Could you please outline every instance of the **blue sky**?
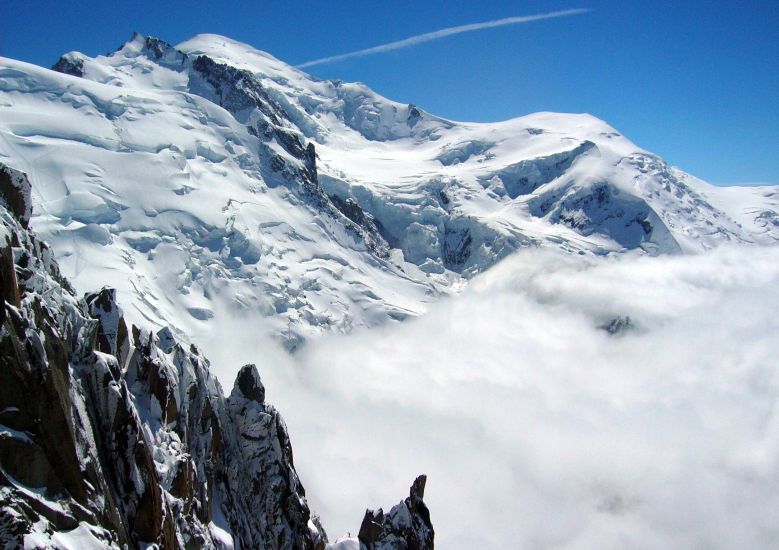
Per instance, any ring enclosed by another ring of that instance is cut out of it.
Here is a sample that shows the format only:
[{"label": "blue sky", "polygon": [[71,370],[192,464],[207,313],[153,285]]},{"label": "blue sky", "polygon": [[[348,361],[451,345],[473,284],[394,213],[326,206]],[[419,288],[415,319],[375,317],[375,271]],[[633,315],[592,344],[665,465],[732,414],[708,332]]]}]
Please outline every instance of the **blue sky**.
[{"label": "blue sky", "polygon": [[495,121],[538,111],[589,112],[609,122],[636,143],[655,152],[686,171],[715,183],[752,182],[779,183],[779,4],[776,0],[655,2],[595,0],[578,2],[502,1],[476,3],[332,0],[328,2],[126,2],[9,2],[0,21],[0,55],[50,67],[60,54],[75,49],[92,56],[114,50],[130,37],[132,31],[155,35],[175,44],[197,33],[212,32],[241,40],[293,64],[367,48],[448,27],[503,18],[575,8],[591,8],[589,13],[461,34],[400,50],[309,67],[316,76],[363,82],[390,99],[414,103],[435,114],[456,120]]}]

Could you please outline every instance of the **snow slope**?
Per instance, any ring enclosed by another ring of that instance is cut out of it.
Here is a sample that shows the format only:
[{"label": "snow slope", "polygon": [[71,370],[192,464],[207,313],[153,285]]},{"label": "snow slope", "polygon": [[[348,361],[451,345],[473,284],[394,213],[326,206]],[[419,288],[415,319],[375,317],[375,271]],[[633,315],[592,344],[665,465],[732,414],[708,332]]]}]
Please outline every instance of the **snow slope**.
[{"label": "snow slope", "polygon": [[467,280],[518,249],[529,246],[558,248],[574,253],[599,255],[637,249],[653,254],[703,251],[724,242],[767,243],[779,240],[776,189],[719,189],[678,171],[592,116],[540,113],[495,124],[455,123],[383,98],[362,85],[314,79],[267,54],[220,36],[202,34],[175,47],[157,39],[137,35],[115,53],[93,59],[75,52],[63,56],[53,71],[6,59],[0,60],[0,160],[30,174],[35,192],[33,227],[53,245],[65,273],[82,292],[112,280],[130,321],[160,326],[173,325],[195,338],[237,318],[277,335],[289,349],[323,331],[345,332],[421,314],[439,296],[460,290]]}]

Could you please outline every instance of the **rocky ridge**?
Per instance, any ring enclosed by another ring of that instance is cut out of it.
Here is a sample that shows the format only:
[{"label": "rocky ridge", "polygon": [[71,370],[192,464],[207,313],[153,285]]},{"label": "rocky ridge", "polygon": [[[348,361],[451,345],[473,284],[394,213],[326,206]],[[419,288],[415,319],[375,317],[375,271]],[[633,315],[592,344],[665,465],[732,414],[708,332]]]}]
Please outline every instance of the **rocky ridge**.
[{"label": "rocky ridge", "polygon": [[409,497],[395,506],[385,515],[381,508],[374,510],[367,510],[360,528],[358,539],[368,550],[379,550],[393,548],[406,548],[418,550],[434,547],[434,531],[430,518],[429,512],[423,500],[426,481],[426,475],[418,477],[411,486]]},{"label": "rocky ridge", "polygon": [[[0,286],[3,301],[0,318],[0,543],[6,548],[207,548],[324,549],[328,545],[326,533],[307,505],[304,489],[294,468],[290,438],[282,416],[265,399],[265,390],[255,365],[244,365],[229,396],[225,397],[202,352],[194,345],[184,346],[166,329],[155,332],[127,325],[113,289],[105,288],[79,299],[59,270],[50,248],[28,229],[30,185],[25,175],[4,166],[0,168]],[[432,529],[428,541],[432,549]]]}]

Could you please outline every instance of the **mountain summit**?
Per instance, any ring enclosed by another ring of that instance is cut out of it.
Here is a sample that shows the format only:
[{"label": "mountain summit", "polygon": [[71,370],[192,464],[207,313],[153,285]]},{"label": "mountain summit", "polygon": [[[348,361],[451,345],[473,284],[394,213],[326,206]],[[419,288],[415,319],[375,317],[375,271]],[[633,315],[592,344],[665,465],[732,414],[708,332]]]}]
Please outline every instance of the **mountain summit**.
[{"label": "mountain summit", "polygon": [[521,247],[554,247],[581,254],[639,253],[666,254],[698,252],[725,242],[761,243],[779,240],[777,188],[717,188],[669,166],[660,158],[638,147],[607,124],[589,115],[540,113],[494,124],[459,123],[434,116],[417,107],[387,100],[361,84],[316,79],[260,51],[218,35],[199,35],[175,47],[161,40],[137,34],[113,54],[91,58],[76,52],[66,54],[49,70],[4,58],[0,67],[0,158],[30,175],[35,192],[33,226],[54,248],[64,271],[83,292],[112,279],[130,320],[195,333],[215,319],[262,316],[289,350],[322,331],[342,332],[421,314],[436,297],[459,290],[467,280]]}]

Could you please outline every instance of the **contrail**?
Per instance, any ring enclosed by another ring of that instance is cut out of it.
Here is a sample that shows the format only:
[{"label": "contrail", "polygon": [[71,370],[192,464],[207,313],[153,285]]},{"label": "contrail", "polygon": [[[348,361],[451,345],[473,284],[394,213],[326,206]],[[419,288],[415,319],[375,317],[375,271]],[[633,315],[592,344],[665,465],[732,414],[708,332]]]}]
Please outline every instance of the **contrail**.
[{"label": "contrail", "polygon": [[317,59],[300,64],[296,68],[303,68],[341,60],[375,54],[409,47],[457,34],[503,26],[527,23],[540,20],[562,17],[590,12],[590,9],[579,8],[534,15],[509,17],[501,19],[479,23],[469,24],[447,28],[414,36],[401,40],[348,53]]}]

